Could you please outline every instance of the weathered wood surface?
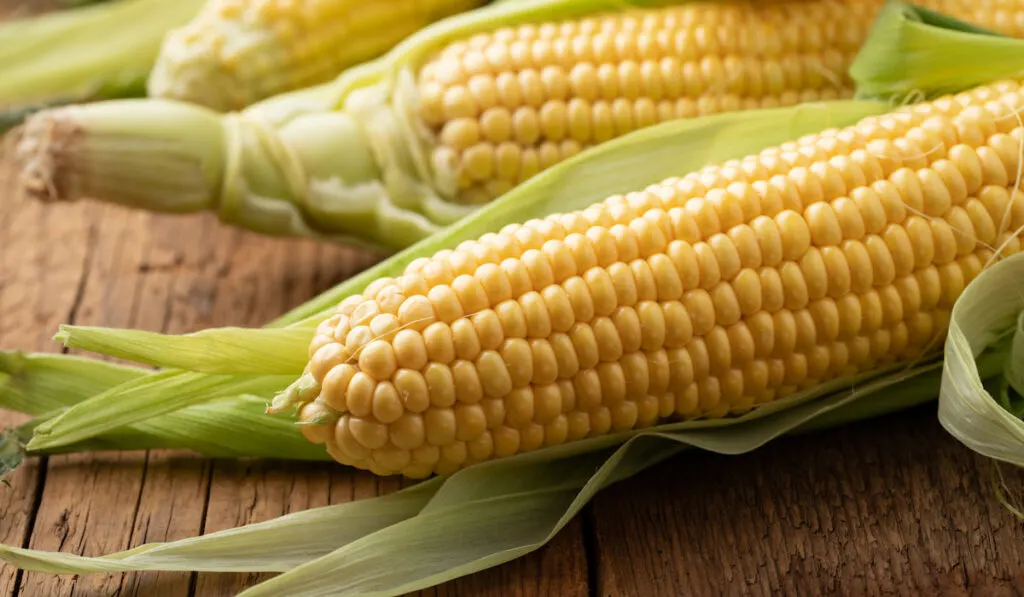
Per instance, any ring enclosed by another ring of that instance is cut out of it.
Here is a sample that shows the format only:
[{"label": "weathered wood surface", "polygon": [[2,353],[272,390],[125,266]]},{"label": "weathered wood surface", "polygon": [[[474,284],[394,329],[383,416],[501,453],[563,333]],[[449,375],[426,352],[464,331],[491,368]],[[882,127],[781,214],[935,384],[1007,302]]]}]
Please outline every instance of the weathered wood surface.
[{"label": "weathered wood surface", "polygon": [[[886,594],[1015,595],[1024,592],[1024,527],[996,501],[989,464],[954,442],[936,423],[933,405],[836,431],[779,440],[750,455],[729,458],[692,451],[599,495],[549,546],[522,559],[424,592],[436,596],[605,596]],[[45,207],[13,195],[6,173],[0,173],[0,349],[59,351],[51,338],[60,323],[114,326],[178,333],[225,325],[258,326],[372,263],[379,255],[300,241],[267,238],[221,226],[213,216],[166,217],[88,203]],[[60,456],[33,460],[0,486],[0,541],[6,544],[92,555],[219,530],[315,506],[368,497],[396,489],[398,484],[325,464],[214,461],[163,451]],[[89,596],[228,596],[263,579],[264,575],[161,573],[61,576],[20,572],[0,567],[0,595],[26,597]],[[0,411],[0,427],[22,420],[18,415]],[[0,0],[0,9],[22,3]]]}]

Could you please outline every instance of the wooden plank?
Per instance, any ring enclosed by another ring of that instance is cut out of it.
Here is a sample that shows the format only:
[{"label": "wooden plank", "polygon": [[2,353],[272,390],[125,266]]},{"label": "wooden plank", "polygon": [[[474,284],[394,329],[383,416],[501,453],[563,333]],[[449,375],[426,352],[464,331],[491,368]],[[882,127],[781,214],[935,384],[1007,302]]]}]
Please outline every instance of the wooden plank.
[{"label": "wooden plank", "polygon": [[[136,308],[131,327],[168,333],[180,333],[194,330],[196,319],[207,302],[201,289],[208,289],[210,273],[204,264],[211,264],[216,275],[218,262],[210,259],[209,248],[202,238],[217,226],[209,217],[170,218],[166,222],[155,223],[147,216],[142,216],[146,241],[139,260],[133,267],[122,272],[122,276],[135,280],[142,307]],[[210,480],[211,464],[195,456],[180,457],[165,451],[152,451],[147,456],[147,468],[130,539],[130,547],[152,542],[165,542],[195,536],[201,532]],[[121,584],[126,594],[184,597],[191,593],[193,574],[184,572],[161,572],[157,573],[126,573]]]},{"label": "wooden plank", "polygon": [[[80,294],[88,263],[89,222],[80,206],[72,206],[58,218],[39,205],[33,205],[5,192],[0,208],[0,266],[0,349],[53,350],[59,347],[50,339],[59,322],[72,319],[80,301]],[[31,464],[8,479],[12,487],[2,489],[6,498],[0,504],[0,537],[17,545],[25,545],[32,525],[38,523],[36,506],[43,499],[40,490],[50,463],[44,459]],[[23,576],[6,568],[0,572],[0,586],[10,593],[16,592],[15,585]],[[46,523],[50,529],[62,530],[72,518],[59,510]],[[23,420],[23,416],[5,413],[0,424],[7,425]],[[5,181],[10,174],[5,170],[0,179]],[[55,484],[59,492],[64,490],[59,482]]]},{"label": "wooden plank", "polygon": [[[48,459],[46,481],[38,507],[29,547],[37,549],[68,551],[79,553],[103,553],[127,548],[130,544],[147,471],[147,454],[125,453],[64,455]],[[81,273],[74,290],[74,302],[60,321],[43,328],[51,334],[56,331],[58,323],[96,324],[123,327],[133,327],[140,304],[137,278],[131,275],[145,252],[147,240],[144,225],[147,215],[118,208],[81,203],[72,207],[79,213],[77,218],[65,220],[60,206],[44,207],[40,217],[47,221],[61,221],[76,240],[71,244],[62,244],[57,240],[42,247],[62,247],[63,251],[54,252],[57,259],[66,259],[66,255],[81,255]],[[24,575],[20,593],[31,595],[76,595],[120,590],[123,574],[74,577],[30,573]],[[23,198],[17,198],[20,202],[31,203]]]},{"label": "wooden plank", "polygon": [[[964,594],[1017,595],[1024,584],[1024,527],[998,503],[989,485],[990,464],[954,441],[937,423],[934,404],[908,412],[801,437],[784,438],[744,456],[722,456],[690,451],[603,492],[593,502],[597,553],[597,595],[807,595],[830,594],[960,595]],[[1024,490],[1024,476],[1009,471],[1017,496]]]}]

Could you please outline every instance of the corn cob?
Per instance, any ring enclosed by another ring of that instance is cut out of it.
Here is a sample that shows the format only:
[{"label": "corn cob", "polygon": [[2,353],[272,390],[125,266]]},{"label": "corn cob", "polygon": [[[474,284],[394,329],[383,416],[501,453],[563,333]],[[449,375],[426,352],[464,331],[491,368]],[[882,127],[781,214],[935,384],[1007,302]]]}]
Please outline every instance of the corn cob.
[{"label": "corn cob", "polygon": [[163,45],[148,82],[149,95],[192,102],[219,110],[239,109],[273,95],[325,82],[349,66],[377,57],[413,32],[441,18],[481,6],[486,0],[376,0],[372,2],[349,0],[309,0],[301,3],[290,0],[211,0],[197,17],[186,25],[169,33]]},{"label": "corn cob", "polygon": [[[361,242],[389,249],[400,249],[443,228],[520,182],[586,148],[656,122],[720,112],[850,96],[853,88],[846,71],[868,32],[884,0],[804,0],[696,2],[624,10],[615,2],[566,0],[520,1],[444,20],[411,37],[382,60],[337,79],[336,84],[310,92],[268,100],[241,113],[222,117],[191,106],[155,102],[106,104],[54,111],[30,121],[22,147],[23,183],[29,193],[43,199],[90,197],[159,211],[182,212],[216,208],[223,220],[268,234],[311,236]],[[981,12],[975,0],[921,0],[954,16],[982,18],[980,23],[1020,34],[1014,23],[1024,17],[1024,3],[1009,11]]]},{"label": "corn cob", "polygon": [[[492,200],[516,184],[590,146],[657,122],[744,109],[770,108],[853,96],[853,85],[846,73],[885,1],[878,0],[807,1],[704,3],[553,24],[527,25],[482,34],[448,45],[420,69],[414,102],[420,127],[426,128],[434,183],[446,195],[459,201],[478,204]],[[1017,12],[998,12],[970,0],[923,0],[917,3],[1013,35],[1024,35],[1024,5],[1013,5]]]},{"label": "corn cob", "polygon": [[303,432],[340,462],[385,475],[449,474],[469,464],[590,437],[636,429],[671,420],[727,417],[779,400],[804,388],[924,356],[941,344],[955,299],[993,258],[1019,252],[1024,220],[1024,195],[1019,190],[1023,135],[1024,88],[1016,81],[1005,81],[820,133],[600,202],[584,210],[512,225],[414,262],[397,279],[381,279],[340,303],[335,314],[321,324],[310,347],[308,371],[298,383],[308,400],[299,409]]}]

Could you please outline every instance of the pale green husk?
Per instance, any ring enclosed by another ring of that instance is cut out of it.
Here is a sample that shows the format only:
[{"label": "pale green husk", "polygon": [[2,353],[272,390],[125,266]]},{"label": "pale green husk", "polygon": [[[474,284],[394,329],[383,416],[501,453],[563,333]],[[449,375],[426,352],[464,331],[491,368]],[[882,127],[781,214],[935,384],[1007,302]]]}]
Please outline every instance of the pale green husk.
[{"label": "pale green husk", "polygon": [[79,6],[41,15],[0,22],[0,109],[0,130],[18,123],[25,115],[42,107],[79,101],[139,96],[145,95],[145,80],[157,56],[166,32],[185,23],[199,11],[205,0],[120,0],[87,6]]},{"label": "pale green husk", "polygon": [[1015,79],[1024,76],[1024,40],[1002,36],[981,28],[910,3],[890,0],[881,12],[867,40],[848,71],[856,84],[856,97],[863,99],[882,99],[897,105],[957,92],[1003,78]]},{"label": "pale green husk", "polygon": [[[1024,369],[1024,354],[1020,351],[1024,338],[1024,318],[1024,260],[1016,256],[995,264],[966,289],[954,309],[955,326],[949,332],[945,347],[945,364],[939,401],[939,421],[950,433],[967,446],[983,455],[1024,467],[1024,422],[1020,417],[1021,388],[1020,379]],[[993,387],[1000,393],[1000,400],[994,398],[978,373],[975,357],[1007,330],[1012,330],[1012,348],[1004,374]]]},{"label": "pale green husk", "polygon": [[[47,453],[74,452],[94,450],[185,449],[213,457],[260,457],[305,460],[329,460],[321,448],[312,445],[296,432],[295,425],[280,418],[267,417],[264,412],[267,398],[273,394],[273,385],[262,393],[240,394],[196,405],[132,425],[122,427],[53,449]],[[0,476],[16,467],[24,456],[24,447],[38,426],[86,399],[123,384],[135,387],[143,380],[159,378],[149,370],[74,356],[53,354],[25,354],[16,352],[0,352],[0,407],[34,416],[30,421],[0,434],[0,464]]]},{"label": "pale green husk", "polygon": [[[312,510],[195,539],[140,547],[125,552],[92,558],[7,547],[0,549],[0,558],[27,569],[63,573],[145,570],[283,571],[281,575],[245,591],[243,595],[401,595],[516,558],[545,544],[600,488],[625,479],[691,446],[727,455],[751,451],[784,434],[811,431],[883,414],[935,399],[941,388],[940,402],[995,404],[984,388],[1019,387],[1023,338],[1018,328],[1024,299],[1013,285],[1024,268],[1023,253],[1000,262],[976,279],[955,306],[945,354],[849,380],[838,380],[736,418],[671,424],[631,433],[583,441],[477,465],[387,497]],[[273,329],[304,330],[308,335],[335,303],[378,277],[393,274],[411,260],[509,223],[585,206],[617,191],[632,189],[721,160],[744,155],[820,129],[849,125],[863,117],[887,112],[886,102],[852,101],[805,105],[796,108],[736,113],[655,126],[602,145],[539,175],[491,205],[345,283],[271,325]],[[88,398],[38,428],[28,447],[49,450],[113,433],[129,425],[162,420],[170,413],[234,394],[249,383],[263,396],[283,375],[261,376],[238,371],[232,360],[246,348],[239,343],[247,331],[229,328],[176,339],[176,349],[197,350],[200,358],[182,358],[170,350],[162,350],[155,336],[92,328],[77,336],[75,326],[63,329],[65,342],[159,365],[169,363],[185,368],[133,379]],[[279,344],[281,363],[298,359],[284,343]],[[998,418],[1005,408],[979,412],[982,418]]]}]

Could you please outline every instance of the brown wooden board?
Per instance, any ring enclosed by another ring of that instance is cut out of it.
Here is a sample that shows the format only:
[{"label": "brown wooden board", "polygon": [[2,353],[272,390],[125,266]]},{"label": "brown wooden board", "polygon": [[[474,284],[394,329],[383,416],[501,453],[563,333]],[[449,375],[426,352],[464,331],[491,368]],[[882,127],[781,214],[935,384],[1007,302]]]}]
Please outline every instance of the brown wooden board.
[{"label": "brown wooden board", "polygon": [[[1016,595],[1024,592],[1024,528],[997,500],[990,483],[991,465],[956,443],[938,426],[933,405],[830,432],[779,440],[750,455],[727,457],[691,451],[603,492],[546,547],[521,559],[423,592],[435,596],[544,596],[589,597],[704,595]],[[225,325],[258,326],[378,260],[381,256],[342,247],[271,238],[227,228],[211,216],[159,216],[90,203],[43,206],[14,195],[8,173],[0,172],[0,349],[59,351],[52,337],[61,323],[115,326],[178,333]],[[370,497],[399,488],[398,480],[381,480],[331,464],[210,460],[184,454],[158,451],[72,455],[31,460],[0,487],[0,542],[91,555],[211,532],[312,507]],[[266,575],[162,573],[61,576],[23,572],[0,566],[0,596],[216,597],[233,595]],[[22,420],[21,416],[0,411],[0,427]],[[32,3],[0,0],[0,15],[17,5]],[[1024,491],[1019,475],[1008,470],[1015,491]]]}]

